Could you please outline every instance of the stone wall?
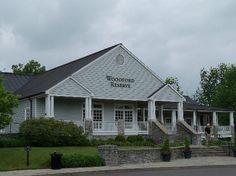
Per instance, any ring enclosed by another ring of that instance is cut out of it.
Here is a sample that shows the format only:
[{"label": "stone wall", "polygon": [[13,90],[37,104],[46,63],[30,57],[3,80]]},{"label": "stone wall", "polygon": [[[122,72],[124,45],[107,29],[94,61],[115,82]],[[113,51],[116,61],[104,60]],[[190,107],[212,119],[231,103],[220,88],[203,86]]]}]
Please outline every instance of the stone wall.
[{"label": "stone wall", "polygon": [[168,138],[168,133],[167,129],[157,121],[149,121],[149,137],[153,139],[155,142],[155,143],[159,144],[163,143],[164,139],[167,138]]},{"label": "stone wall", "polygon": [[[148,163],[154,162],[158,162],[162,161],[161,154],[161,149],[159,148],[150,148],[140,149],[136,148],[124,149],[119,149],[118,146],[114,145],[103,145],[98,147],[98,149],[100,157],[104,159],[107,166],[116,166],[126,164]],[[227,156],[228,152],[229,152],[227,146],[224,146],[220,147],[195,147],[191,148],[192,152],[192,157],[207,156]],[[171,148],[171,160],[179,159],[184,157],[183,150],[185,149],[182,147],[173,147],[175,148]],[[229,154],[233,155],[232,151],[230,151],[231,153]]]},{"label": "stone wall", "polygon": [[196,145],[200,145],[201,143],[201,137],[195,130],[184,121],[178,121],[177,124],[177,132],[175,136],[175,140],[180,141],[184,141],[186,137],[190,142],[190,143]]},{"label": "stone wall", "polygon": [[[100,157],[104,159],[107,166],[115,166],[123,164],[132,164],[143,163],[160,162],[161,160],[161,149],[157,148],[139,149],[120,149],[115,145],[103,145],[98,147],[98,149]],[[174,159],[183,158],[183,148],[181,147],[179,148],[173,148],[172,150],[172,154],[171,159]]]}]

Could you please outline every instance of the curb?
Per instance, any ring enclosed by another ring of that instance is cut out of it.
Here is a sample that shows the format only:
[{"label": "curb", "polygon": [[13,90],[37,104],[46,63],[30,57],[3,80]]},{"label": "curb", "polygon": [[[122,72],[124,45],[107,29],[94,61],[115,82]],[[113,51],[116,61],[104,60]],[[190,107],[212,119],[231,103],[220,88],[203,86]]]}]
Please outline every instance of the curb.
[{"label": "curb", "polygon": [[236,164],[232,164],[234,165],[211,165],[193,166],[188,166],[164,167],[158,167],[140,168],[120,168],[108,169],[93,171],[79,171],[67,173],[51,173],[53,174],[48,173],[37,175],[31,175],[34,176],[47,176],[45,175],[52,176],[77,176],[82,173],[84,174],[101,173],[108,173],[112,174],[114,172],[123,173],[129,171],[140,171],[157,170],[169,170],[186,169],[190,169],[207,168],[218,168],[222,167],[227,168],[235,167],[236,169]]}]

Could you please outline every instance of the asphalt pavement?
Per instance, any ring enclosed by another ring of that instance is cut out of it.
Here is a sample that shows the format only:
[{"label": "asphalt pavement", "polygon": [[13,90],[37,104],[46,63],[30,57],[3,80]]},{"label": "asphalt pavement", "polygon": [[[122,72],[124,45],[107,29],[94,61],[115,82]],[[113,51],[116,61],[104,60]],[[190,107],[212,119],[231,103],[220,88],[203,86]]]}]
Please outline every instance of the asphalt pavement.
[{"label": "asphalt pavement", "polygon": [[181,159],[173,160],[170,162],[162,162],[139,164],[129,164],[117,166],[92,167],[82,168],[69,168],[57,170],[47,169],[26,170],[10,171],[4,172],[0,172],[0,176],[43,176],[47,175],[56,176],[66,176],[89,175],[93,176],[94,175],[98,176],[107,175],[117,176],[121,175],[123,176],[130,175],[128,176],[136,175],[134,176],[148,175],[152,176],[153,175],[158,175],[162,176],[163,174],[170,176],[175,174],[175,176],[182,175],[187,175],[196,176],[194,175],[203,176],[212,176],[210,175],[219,176],[227,176],[236,175],[236,157],[227,157],[221,156],[223,157],[196,157],[189,159]]}]

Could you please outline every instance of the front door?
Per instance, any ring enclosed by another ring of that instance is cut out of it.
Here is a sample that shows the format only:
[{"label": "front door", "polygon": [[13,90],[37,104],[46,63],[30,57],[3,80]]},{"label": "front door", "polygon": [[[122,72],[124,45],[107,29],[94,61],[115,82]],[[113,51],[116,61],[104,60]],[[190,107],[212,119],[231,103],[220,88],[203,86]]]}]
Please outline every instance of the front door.
[{"label": "front door", "polygon": [[124,120],[125,125],[125,129],[132,129],[133,127],[133,105],[123,104],[118,104],[116,105],[115,106],[115,121],[122,120]]}]

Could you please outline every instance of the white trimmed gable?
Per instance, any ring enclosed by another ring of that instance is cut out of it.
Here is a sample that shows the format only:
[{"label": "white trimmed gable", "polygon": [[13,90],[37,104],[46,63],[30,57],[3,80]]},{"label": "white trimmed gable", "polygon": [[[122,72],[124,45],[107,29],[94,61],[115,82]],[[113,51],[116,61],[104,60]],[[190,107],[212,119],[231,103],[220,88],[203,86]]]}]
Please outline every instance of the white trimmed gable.
[{"label": "white trimmed gable", "polygon": [[68,78],[66,79],[50,89],[49,89],[48,93],[52,95],[59,96],[77,97],[87,97],[91,96],[91,93],[87,90],[75,80],[72,78]]},{"label": "white trimmed gable", "polygon": [[181,95],[169,85],[168,84],[166,85],[150,97],[150,99],[152,99],[156,101],[161,101],[174,102],[178,102],[185,101],[185,98]]},{"label": "white trimmed gable", "polygon": [[[86,66],[71,76],[94,93],[94,98],[103,99],[108,99],[131,100],[147,100],[148,96],[164,84],[160,78],[158,77],[145,66],[133,55],[123,47],[119,45],[107,53]],[[124,56],[124,63],[120,62],[116,59],[118,55]]]}]

